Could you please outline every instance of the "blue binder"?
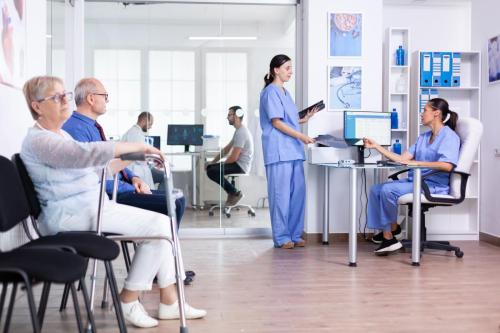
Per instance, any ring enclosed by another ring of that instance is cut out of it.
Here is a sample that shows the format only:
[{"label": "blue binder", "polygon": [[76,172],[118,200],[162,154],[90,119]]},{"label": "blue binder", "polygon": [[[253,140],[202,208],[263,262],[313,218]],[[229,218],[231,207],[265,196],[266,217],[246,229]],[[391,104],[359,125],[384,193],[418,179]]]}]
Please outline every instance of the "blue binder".
[{"label": "blue binder", "polygon": [[432,86],[432,53],[430,52],[421,52],[420,55],[420,85],[423,86]]},{"label": "blue binder", "polygon": [[452,53],[450,52],[442,52],[441,55],[441,86],[444,87],[449,87],[451,86],[452,78]]},{"label": "blue binder", "polygon": [[461,53],[453,53],[452,70],[452,77],[451,86],[458,87],[460,86],[461,66]]},{"label": "blue binder", "polygon": [[441,86],[441,81],[442,61],[441,52],[433,52],[432,55],[432,86]]}]

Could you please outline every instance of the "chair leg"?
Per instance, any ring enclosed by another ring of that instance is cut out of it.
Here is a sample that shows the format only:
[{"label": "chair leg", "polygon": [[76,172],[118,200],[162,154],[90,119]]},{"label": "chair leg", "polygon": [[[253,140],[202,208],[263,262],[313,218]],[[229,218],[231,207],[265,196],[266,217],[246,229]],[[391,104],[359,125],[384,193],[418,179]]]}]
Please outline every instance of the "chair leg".
[{"label": "chair leg", "polygon": [[40,329],[42,329],[48,298],[50,290],[51,284],[50,282],[45,282],[43,285],[42,293],[40,298],[40,302],[38,312],[38,319],[40,327]]},{"label": "chair leg", "polygon": [[101,303],[101,307],[102,309],[106,309],[109,305],[108,298],[108,280],[107,275],[104,280],[103,290],[103,294]]},{"label": "chair leg", "polygon": [[2,291],[0,297],[0,323],[2,318],[3,313],[3,309],[5,304],[6,295],[8,287],[8,285],[7,283],[3,283],[2,286]]},{"label": "chair leg", "polygon": [[68,299],[70,288],[69,284],[66,284],[64,289],[59,310],[61,312],[66,309]]},{"label": "chair leg", "polygon": [[109,287],[113,302],[114,306],[120,333],[126,333],[127,331],[125,323],[124,316],[122,311],[121,304],[118,291],[114,273],[111,262],[109,261],[104,261],[104,263],[109,284]]},{"label": "chair leg", "polygon": [[97,330],[92,310],[90,306],[90,301],[87,289],[85,283],[84,278],[80,279],[80,288],[82,292],[84,300],[85,307],[87,312],[87,315],[91,330],[91,332],[95,333]]},{"label": "chair leg", "polygon": [[19,283],[15,282],[12,287],[11,295],[7,311],[6,316],[4,327],[4,333],[7,333],[9,330],[12,313],[16,296],[18,284]]},{"label": "chair leg", "polygon": [[124,259],[127,272],[128,273],[130,269],[131,262],[130,253],[129,255],[128,242],[126,241],[121,241],[122,252]]},{"label": "chair leg", "polygon": [[75,286],[74,283],[71,283],[70,288],[74,306],[75,317],[77,322],[78,332],[80,333],[84,333],[84,331],[81,316],[78,299],[77,291]]}]

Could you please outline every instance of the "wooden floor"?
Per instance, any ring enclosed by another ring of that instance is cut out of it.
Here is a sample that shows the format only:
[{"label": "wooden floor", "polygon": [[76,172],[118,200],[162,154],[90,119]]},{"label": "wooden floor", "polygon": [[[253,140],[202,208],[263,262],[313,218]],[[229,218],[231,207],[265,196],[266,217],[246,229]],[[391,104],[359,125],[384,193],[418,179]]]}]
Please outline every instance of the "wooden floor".
[{"label": "wooden floor", "polygon": [[[373,244],[360,243],[358,267],[354,268],[346,266],[347,243],[337,243],[329,246],[311,245],[302,249],[287,250],[273,249],[271,239],[192,240],[182,242],[186,267],[195,270],[197,274],[194,284],[186,288],[188,303],[209,310],[206,319],[188,321],[189,331],[198,333],[279,332],[500,332],[500,248],[481,242],[456,242],[466,252],[463,259],[439,252],[427,252],[422,256],[422,267],[411,267],[409,252],[385,257],[376,257],[372,254]],[[51,294],[44,332],[75,332],[72,309],[60,315],[57,309],[61,288],[57,287]],[[20,294],[11,330],[16,333],[30,330],[24,296]],[[98,309],[96,313],[97,324],[100,332],[117,332],[113,312]],[[146,330],[129,328],[129,332],[179,332],[178,321],[161,321],[158,328]],[[144,303],[149,313],[154,313],[158,303],[157,291],[144,294]],[[124,272],[122,262],[116,262],[118,279],[123,282]]]}]

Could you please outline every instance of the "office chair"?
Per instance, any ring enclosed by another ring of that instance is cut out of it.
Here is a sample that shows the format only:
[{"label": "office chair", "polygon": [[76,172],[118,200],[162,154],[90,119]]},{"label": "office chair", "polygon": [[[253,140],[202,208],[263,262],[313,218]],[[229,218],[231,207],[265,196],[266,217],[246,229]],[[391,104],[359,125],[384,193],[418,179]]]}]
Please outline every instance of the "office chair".
[{"label": "office chair", "polygon": [[[459,204],[464,201],[466,194],[466,188],[470,170],[474,161],[479,145],[483,129],[483,127],[479,120],[469,117],[459,118],[455,131],[460,138],[461,144],[457,166],[450,173],[450,193],[446,195],[436,194],[431,194],[427,185],[422,176],[422,187],[423,193],[421,197],[421,251],[425,248],[432,249],[450,251],[454,251],[456,256],[460,259],[464,254],[460,248],[452,245],[446,241],[427,241],[426,235],[425,212],[434,207],[443,206],[451,206]],[[409,193],[402,196],[398,199],[398,205],[407,205],[412,211],[413,193]],[[394,180],[398,179],[398,175],[409,170],[403,170],[388,177]],[[406,240],[402,242],[405,248],[411,248],[411,241]]]},{"label": "office chair", "polygon": [[[227,218],[231,218],[231,211],[232,209],[236,209],[238,210],[243,207],[248,208],[247,212],[249,216],[255,217],[255,212],[251,205],[239,202],[236,205],[232,206],[225,206],[227,205],[222,206],[219,204],[212,206],[209,210],[209,216],[214,216],[214,210],[218,208],[223,207],[224,209],[224,213]],[[236,179],[241,176],[247,176],[250,174],[246,173],[238,173],[236,174],[230,174],[224,175],[229,178],[230,178],[230,181],[233,186],[236,186]]]},{"label": "office chair", "polygon": [[[32,235],[26,223],[23,225],[27,235],[32,241],[22,247],[31,247],[43,245],[64,246],[68,246],[74,249],[76,253],[84,257],[103,261],[105,267],[107,279],[109,282],[110,288],[119,328],[122,333],[127,331],[121,308],[118,290],[111,261],[118,257],[120,250],[115,242],[105,237],[99,236],[94,232],[61,232],[55,235],[49,236],[42,236],[39,231],[37,225],[37,219],[41,212],[41,207],[37,197],[35,189],[27,170],[19,154],[15,154],[12,158],[23,187],[19,188],[23,195],[28,206],[31,224],[36,234]],[[61,302],[60,311],[65,310],[71,286],[66,284]]]},{"label": "office chair", "polygon": [[[0,281],[2,285],[2,291],[0,297],[0,318],[4,305],[8,284],[12,283],[13,287],[5,321],[4,332],[8,332],[16,298],[17,288],[20,283],[25,285],[33,332],[40,332],[43,322],[51,283],[61,283],[69,285],[72,295],[79,332],[83,332],[83,328],[76,290],[74,282],[80,281],[81,287],[90,325],[93,331],[95,326],[92,314],[90,310],[90,303],[84,280],[87,267],[87,259],[77,255],[72,247],[56,244],[39,242],[35,240],[13,250],[0,253]],[[7,158],[0,156],[0,173],[3,177],[0,189],[0,231],[4,232],[10,230],[28,218],[30,213],[18,174],[13,165]],[[35,307],[32,286],[36,283],[43,283],[38,314]]]}]

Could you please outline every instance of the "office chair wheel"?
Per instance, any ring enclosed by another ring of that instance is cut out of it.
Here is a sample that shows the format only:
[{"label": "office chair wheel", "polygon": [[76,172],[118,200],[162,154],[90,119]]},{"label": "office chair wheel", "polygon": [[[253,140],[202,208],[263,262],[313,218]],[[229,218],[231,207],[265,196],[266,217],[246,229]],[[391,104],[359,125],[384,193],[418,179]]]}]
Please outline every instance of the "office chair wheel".
[{"label": "office chair wheel", "polygon": [[209,214],[209,216],[214,216],[214,212],[212,211],[210,211]]},{"label": "office chair wheel", "polygon": [[455,254],[457,258],[462,258],[464,256],[464,252],[459,250],[457,250],[456,249]]},{"label": "office chair wheel", "polygon": [[253,217],[257,216],[256,215],[254,211],[250,210],[248,210],[248,215],[249,215]]},{"label": "office chair wheel", "polygon": [[229,213],[225,213],[226,217],[229,218],[231,217],[231,214]]}]

